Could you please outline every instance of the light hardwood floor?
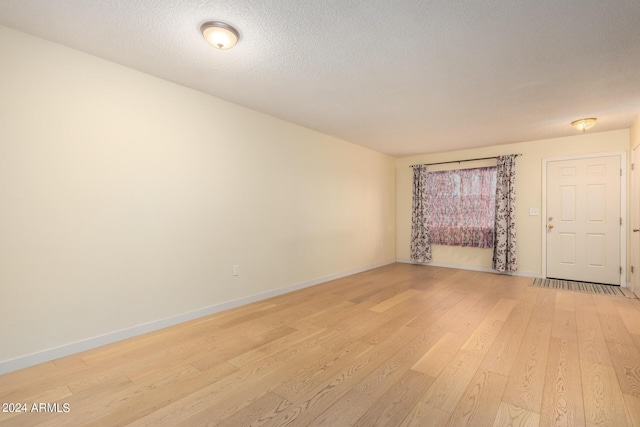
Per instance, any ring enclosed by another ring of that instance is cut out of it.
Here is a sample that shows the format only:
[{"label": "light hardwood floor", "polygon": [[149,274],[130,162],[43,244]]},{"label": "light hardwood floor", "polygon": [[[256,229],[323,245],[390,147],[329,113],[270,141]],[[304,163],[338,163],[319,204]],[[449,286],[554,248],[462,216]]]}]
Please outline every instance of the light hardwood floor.
[{"label": "light hardwood floor", "polygon": [[528,278],[404,264],[394,264],[266,300],[37,366],[0,376],[0,402],[31,404],[35,402],[69,404],[69,413],[0,413],[0,426],[58,425],[133,426],[359,426],[590,426],[599,425],[640,427],[640,300],[594,295],[530,287]]}]

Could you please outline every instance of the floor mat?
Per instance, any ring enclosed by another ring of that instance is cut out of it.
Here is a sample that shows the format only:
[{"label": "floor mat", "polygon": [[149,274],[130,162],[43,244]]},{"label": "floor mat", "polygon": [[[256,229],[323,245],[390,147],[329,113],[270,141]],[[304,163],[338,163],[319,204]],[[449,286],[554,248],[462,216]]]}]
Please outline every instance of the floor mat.
[{"label": "floor mat", "polygon": [[543,287],[554,289],[573,291],[605,295],[617,296],[629,298],[634,298],[625,294],[619,286],[597,284],[595,283],[581,282],[564,280],[535,278],[530,286]]}]

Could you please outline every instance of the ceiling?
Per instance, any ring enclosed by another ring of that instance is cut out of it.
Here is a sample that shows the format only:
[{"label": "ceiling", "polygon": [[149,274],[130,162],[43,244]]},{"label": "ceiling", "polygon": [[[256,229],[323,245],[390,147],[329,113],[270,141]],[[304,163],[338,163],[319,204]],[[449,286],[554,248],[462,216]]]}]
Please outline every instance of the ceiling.
[{"label": "ceiling", "polygon": [[[401,156],[549,138],[576,134],[569,122],[582,117],[598,117],[598,123],[590,132],[628,128],[640,112],[640,0],[525,0],[482,2],[463,0],[103,0],[0,0],[0,24],[5,25],[215,96],[390,155]],[[207,45],[199,31],[200,24],[209,20],[222,20],[238,28],[241,37],[237,47],[221,52]]]}]

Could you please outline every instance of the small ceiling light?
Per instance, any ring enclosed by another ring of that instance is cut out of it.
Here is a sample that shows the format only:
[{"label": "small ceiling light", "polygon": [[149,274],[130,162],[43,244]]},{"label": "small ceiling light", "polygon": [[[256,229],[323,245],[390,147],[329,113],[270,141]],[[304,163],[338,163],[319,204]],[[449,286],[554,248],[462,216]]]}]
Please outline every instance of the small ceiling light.
[{"label": "small ceiling light", "polygon": [[571,122],[571,124],[575,129],[579,131],[584,132],[589,129],[595,125],[597,119],[595,118],[583,118],[585,119],[581,119]]},{"label": "small ceiling light", "polygon": [[200,28],[203,35],[207,42],[218,49],[224,50],[232,48],[237,42],[239,38],[239,33],[235,28],[225,23],[217,21],[212,21],[206,22]]}]

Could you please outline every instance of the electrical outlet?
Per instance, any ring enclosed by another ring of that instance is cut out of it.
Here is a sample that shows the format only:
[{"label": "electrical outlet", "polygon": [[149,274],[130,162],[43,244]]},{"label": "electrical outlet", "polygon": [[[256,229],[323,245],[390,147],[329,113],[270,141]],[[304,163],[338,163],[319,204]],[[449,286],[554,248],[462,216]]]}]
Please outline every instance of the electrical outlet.
[{"label": "electrical outlet", "polygon": [[233,268],[233,276],[239,276],[239,265],[234,265]]}]

